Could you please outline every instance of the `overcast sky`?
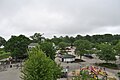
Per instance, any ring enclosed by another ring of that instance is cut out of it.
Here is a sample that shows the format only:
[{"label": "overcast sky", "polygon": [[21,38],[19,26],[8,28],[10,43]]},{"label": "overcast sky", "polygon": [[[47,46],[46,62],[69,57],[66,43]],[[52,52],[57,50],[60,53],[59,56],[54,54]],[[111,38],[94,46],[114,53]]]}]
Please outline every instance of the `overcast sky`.
[{"label": "overcast sky", "polygon": [[27,36],[33,35],[36,32],[44,33],[44,36],[48,37],[52,37],[54,35],[58,35],[56,36],[63,35],[73,35],[80,34],[84,35],[89,34],[102,34],[106,33],[119,34],[120,32],[120,0],[0,0],[0,36],[4,37],[5,38],[10,38],[11,35],[16,35],[23,34]]}]

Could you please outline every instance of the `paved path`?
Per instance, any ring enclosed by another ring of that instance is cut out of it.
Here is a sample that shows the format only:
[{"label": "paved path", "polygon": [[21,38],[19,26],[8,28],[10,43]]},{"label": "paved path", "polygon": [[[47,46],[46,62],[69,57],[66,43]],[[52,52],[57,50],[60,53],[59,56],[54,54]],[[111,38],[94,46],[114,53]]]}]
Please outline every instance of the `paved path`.
[{"label": "paved path", "polygon": [[7,71],[4,71],[0,72],[0,80],[21,80],[20,77],[20,70],[15,68],[11,68],[7,69]]}]

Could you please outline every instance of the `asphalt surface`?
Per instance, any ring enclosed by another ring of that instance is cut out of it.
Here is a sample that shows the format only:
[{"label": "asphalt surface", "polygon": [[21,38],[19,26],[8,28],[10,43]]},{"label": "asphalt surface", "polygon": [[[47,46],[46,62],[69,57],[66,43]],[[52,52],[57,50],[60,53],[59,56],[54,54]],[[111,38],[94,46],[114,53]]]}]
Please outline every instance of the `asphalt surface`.
[{"label": "asphalt surface", "polygon": [[[60,65],[64,67],[62,68],[67,68],[65,67],[69,66],[69,71],[73,71],[74,70],[79,69],[80,65],[83,66],[88,66],[86,65],[90,66],[88,65],[93,65],[93,63],[97,63],[95,62],[100,63],[105,61],[102,61],[96,58],[97,59],[90,59],[85,57],[81,58],[86,61],[85,62],[73,63],[64,63],[59,61],[59,58],[56,58],[55,60],[58,64],[62,64]],[[21,76],[20,69],[16,69],[16,67],[12,67],[14,68],[8,68],[7,71],[1,71],[0,74],[0,80],[21,80],[20,77]],[[116,75],[118,71],[119,70],[114,70],[106,68],[106,71],[110,72],[111,74],[112,72],[112,75],[116,76]],[[64,78],[60,78],[62,79],[57,79],[60,80],[67,80]]]},{"label": "asphalt surface", "polygon": [[15,68],[11,68],[7,69],[7,71],[4,71],[0,72],[0,80],[21,80],[20,77],[20,70]]}]

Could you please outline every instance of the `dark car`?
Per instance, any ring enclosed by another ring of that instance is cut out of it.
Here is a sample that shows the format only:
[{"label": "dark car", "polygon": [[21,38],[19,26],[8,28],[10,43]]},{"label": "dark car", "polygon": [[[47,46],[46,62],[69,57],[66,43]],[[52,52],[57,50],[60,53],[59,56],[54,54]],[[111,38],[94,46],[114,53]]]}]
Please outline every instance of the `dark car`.
[{"label": "dark car", "polygon": [[87,58],[93,59],[92,55],[90,54],[84,54],[85,57],[89,57]]}]

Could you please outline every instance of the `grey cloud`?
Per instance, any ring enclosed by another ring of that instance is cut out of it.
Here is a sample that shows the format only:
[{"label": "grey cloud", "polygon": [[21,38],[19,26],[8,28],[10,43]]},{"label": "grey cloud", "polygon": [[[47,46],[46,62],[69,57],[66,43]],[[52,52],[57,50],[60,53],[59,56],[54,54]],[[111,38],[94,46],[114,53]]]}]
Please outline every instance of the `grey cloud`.
[{"label": "grey cloud", "polygon": [[50,34],[62,35],[63,34],[71,34],[73,35],[78,33],[82,34],[86,34],[105,33],[119,33],[120,31],[118,30],[120,27],[120,1],[118,0],[18,0],[1,0],[0,3],[0,35],[2,35],[8,37],[8,35],[14,34],[18,34],[23,33],[28,35],[32,35],[35,32],[41,32],[46,33],[46,36],[50,36]]}]

